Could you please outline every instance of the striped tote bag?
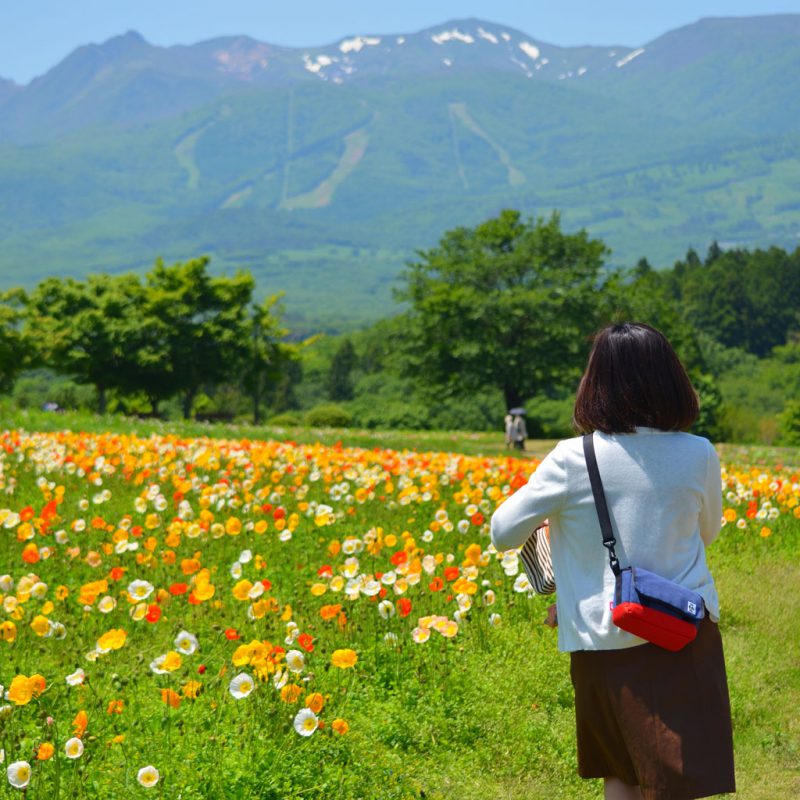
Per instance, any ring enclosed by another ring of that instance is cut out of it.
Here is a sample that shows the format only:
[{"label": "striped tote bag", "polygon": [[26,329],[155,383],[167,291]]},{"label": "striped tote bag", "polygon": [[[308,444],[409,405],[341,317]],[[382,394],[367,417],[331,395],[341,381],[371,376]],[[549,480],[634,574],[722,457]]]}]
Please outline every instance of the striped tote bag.
[{"label": "striped tote bag", "polygon": [[521,558],[525,572],[534,591],[538,594],[546,595],[554,593],[556,589],[551,556],[549,536],[549,525],[545,523],[536,529],[524,544],[519,554]]}]

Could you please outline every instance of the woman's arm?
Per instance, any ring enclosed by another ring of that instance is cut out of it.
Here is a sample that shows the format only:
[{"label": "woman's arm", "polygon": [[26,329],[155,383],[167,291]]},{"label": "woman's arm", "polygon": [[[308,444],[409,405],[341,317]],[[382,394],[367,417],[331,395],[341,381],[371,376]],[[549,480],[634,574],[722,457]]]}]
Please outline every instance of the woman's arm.
[{"label": "woman's arm", "polygon": [[521,547],[539,525],[556,514],[563,505],[566,494],[566,475],[562,454],[557,446],[541,463],[526,485],[522,487],[497,508],[491,519],[491,540],[497,550],[501,551]]},{"label": "woman's arm", "polygon": [[722,501],[721,471],[719,458],[713,446],[709,441],[708,448],[708,455],[706,475],[706,485],[700,517],[700,534],[706,546],[710,545],[718,535],[721,529]]}]

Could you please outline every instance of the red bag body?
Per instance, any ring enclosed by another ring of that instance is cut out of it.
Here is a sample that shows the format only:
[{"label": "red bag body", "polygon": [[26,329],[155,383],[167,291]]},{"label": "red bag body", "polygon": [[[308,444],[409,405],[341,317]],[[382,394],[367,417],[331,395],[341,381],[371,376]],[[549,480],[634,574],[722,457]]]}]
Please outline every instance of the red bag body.
[{"label": "red bag body", "polygon": [[654,609],[635,603],[628,602],[614,607],[612,614],[613,621],[616,626],[639,637],[670,651],[678,651],[695,639],[697,632],[697,628],[694,624]]}]

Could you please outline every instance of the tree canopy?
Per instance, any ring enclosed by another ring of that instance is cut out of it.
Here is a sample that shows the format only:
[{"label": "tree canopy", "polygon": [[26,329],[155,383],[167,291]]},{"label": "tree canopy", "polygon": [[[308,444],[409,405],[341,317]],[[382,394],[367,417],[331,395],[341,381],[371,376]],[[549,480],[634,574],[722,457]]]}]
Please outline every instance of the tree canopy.
[{"label": "tree canopy", "polygon": [[408,265],[399,298],[409,302],[408,350],[412,372],[455,393],[490,385],[502,390],[507,407],[519,405],[526,397],[562,381],[578,369],[587,347],[587,338],[605,312],[598,300],[603,278],[603,260],[608,251],[602,241],[590,238],[584,230],[570,235],[562,231],[559,215],[525,220],[518,211],[504,210],[496,217],[472,228],[460,227],[446,233],[436,247],[418,252],[418,260]]}]

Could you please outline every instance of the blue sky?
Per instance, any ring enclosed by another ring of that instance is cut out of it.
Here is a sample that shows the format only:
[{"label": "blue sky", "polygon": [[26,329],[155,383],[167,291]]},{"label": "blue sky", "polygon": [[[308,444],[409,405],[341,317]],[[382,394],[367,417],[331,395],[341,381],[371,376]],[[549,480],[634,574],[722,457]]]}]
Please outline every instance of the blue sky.
[{"label": "blue sky", "polygon": [[665,32],[708,16],[741,16],[782,13],[800,13],[800,0],[577,0],[362,0],[181,0],[7,0],[0,7],[0,76],[24,83],[46,71],[82,43],[99,42],[134,28],[156,45],[188,44],[222,35],[244,34],[274,44],[297,46],[322,45],[352,34],[411,32],[455,18],[476,17],[518,28],[538,40],[559,45],[642,45]]}]

